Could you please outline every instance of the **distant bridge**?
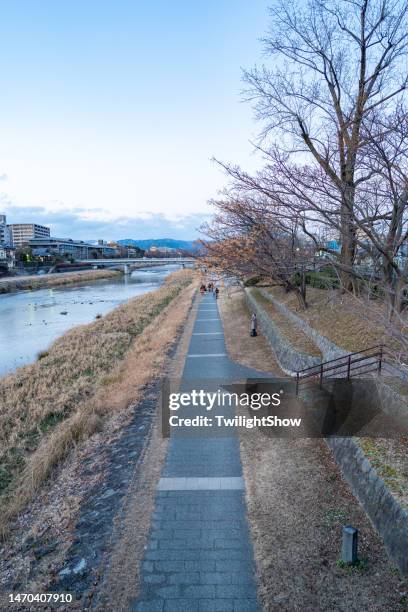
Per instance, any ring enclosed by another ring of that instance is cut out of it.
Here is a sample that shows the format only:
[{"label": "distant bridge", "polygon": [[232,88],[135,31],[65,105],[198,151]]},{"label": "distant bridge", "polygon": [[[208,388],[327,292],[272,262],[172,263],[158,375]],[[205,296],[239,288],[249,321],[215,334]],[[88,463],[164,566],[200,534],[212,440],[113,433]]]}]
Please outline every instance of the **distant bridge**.
[{"label": "distant bridge", "polygon": [[103,259],[79,259],[75,262],[88,265],[94,268],[115,268],[123,270],[125,274],[130,272],[134,269],[172,264],[178,264],[191,267],[195,264],[195,259],[191,257],[173,257],[169,258],[125,258]]},{"label": "distant bridge", "polygon": [[131,264],[136,263],[141,264],[152,263],[156,263],[159,265],[170,263],[174,264],[179,263],[194,263],[195,259],[191,257],[151,258],[123,258],[101,259],[77,259],[76,262],[96,265],[103,264],[109,265],[114,264]]}]

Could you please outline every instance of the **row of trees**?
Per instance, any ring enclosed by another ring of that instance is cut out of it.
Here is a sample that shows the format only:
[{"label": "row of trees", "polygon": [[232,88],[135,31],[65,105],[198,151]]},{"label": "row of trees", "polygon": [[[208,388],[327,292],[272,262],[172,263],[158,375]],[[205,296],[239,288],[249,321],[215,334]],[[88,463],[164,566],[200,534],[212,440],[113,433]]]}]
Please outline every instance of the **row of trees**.
[{"label": "row of trees", "polygon": [[307,4],[277,0],[271,9],[271,27],[264,41],[266,54],[272,58],[272,69],[264,66],[245,72],[246,98],[253,103],[262,128],[257,147],[265,163],[258,173],[251,174],[237,166],[219,162],[230,177],[229,187],[213,203],[215,210],[213,221],[204,228],[210,239],[205,247],[211,260],[234,274],[260,274],[298,293],[300,301],[306,306],[304,291],[296,281],[296,273],[310,262],[316,249],[328,249],[324,236],[337,236],[341,247],[339,255],[330,259],[344,291],[356,292],[368,278],[357,261],[363,259],[381,284],[389,319],[398,316],[404,306],[408,276],[407,258],[399,257],[408,243],[408,122],[406,99],[408,76],[408,3],[404,0],[310,0]]}]

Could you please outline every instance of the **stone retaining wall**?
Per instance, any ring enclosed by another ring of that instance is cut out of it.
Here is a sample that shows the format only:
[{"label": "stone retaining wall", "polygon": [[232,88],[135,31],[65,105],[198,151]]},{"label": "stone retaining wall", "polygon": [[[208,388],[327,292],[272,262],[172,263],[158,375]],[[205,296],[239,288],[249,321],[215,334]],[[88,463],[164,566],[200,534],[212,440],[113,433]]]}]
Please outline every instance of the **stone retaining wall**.
[{"label": "stone retaining wall", "polygon": [[[332,437],[325,440],[353,493],[362,505],[372,523],[382,538],[388,553],[403,575],[408,577],[408,513],[396,500],[384,482],[379,476],[366,457],[363,451],[354,439],[349,437]],[[275,299],[266,290],[261,290],[262,295],[273,303],[275,307],[303,330],[316,344],[320,348],[324,360],[336,359],[348,353],[320,334],[301,318]],[[377,379],[378,395],[382,410],[406,425],[408,411],[404,398],[380,379]],[[273,333],[277,329],[271,323],[269,318],[269,325],[262,321],[262,330],[272,345],[276,354]],[[291,353],[285,355],[288,366],[292,370],[307,366],[298,367],[294,365],[297,361],[293,354],[296,352],[293,348]],[[255,301],[246,291],[251,307]],[[264,310],[263,315],[267,316]],[[259,310],[259,305],[255,303]]]},{"label": "stone retaining wall", "polygon": [[298,352],[280,332],[265,310],[252,295],[248,288],[245,292],[248,303],[250,307],[257,315],[259,326],[263,334],[267,339],[270,344],[275,355],[282,369],[288,374],[293,376],[297,371],[320,363],[320,359],[314,356]]},{"label": "stone retaining wall", "polygon": [[313,340],[320,350],[323,357],[323,361],[327,361],[341,357],[348,354],[345,350],[340,348],[335,344],[320,334],[305,321],[294,313],[288,308],[277,300],[268,292],[264,289],[259,290],[264,298],[269,300],[280,312],[295,323],[299,327]]},{"label": "stone retaining wall", "polygon": [[401,507],[365,456],[363,451],[352,438],[342,437],[344,438],[334,437],[325,439],[333,455],[352,491],[358,499],[383,540],[386,548],[390,556],[404,576],[408,576],[408,512]]}]

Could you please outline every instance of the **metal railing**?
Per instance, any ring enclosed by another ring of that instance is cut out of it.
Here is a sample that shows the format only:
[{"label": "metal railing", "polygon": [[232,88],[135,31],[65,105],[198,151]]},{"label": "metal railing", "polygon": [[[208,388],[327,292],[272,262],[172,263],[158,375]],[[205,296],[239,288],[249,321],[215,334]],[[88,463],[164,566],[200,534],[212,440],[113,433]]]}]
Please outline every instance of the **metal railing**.
[{"label": "metal railing", "polygon": [[360,376],[364,374],[376,372],[380,374],[383,366],[386,349],[385,345],[378,345],[363,350],[348,354],[338,358],[331,360],[297,371],[296,376],[296,395],[298,395],[300,388],[308,384],[318,382],[321,389],[322,387],[324,378],[343,378],[347,380],[354,376]]}]

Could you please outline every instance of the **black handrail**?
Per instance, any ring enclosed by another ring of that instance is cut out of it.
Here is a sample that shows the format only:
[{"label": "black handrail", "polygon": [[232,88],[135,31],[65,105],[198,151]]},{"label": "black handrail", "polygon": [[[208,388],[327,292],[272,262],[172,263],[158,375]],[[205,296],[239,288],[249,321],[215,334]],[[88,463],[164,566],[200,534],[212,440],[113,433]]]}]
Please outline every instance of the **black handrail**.
[{"label": "black handrail", "polygon": [[[385,345],[377,345],[372,347],[344,355],[344,356],[315,365],[296,372],[296,395],[298,395],[300,384],[304,381],[319,377],[319,387],[322,388],[324,377],[330,378],[333,377],[333,373],[342,374],[347,374],[345,377],[348,381],[355,372],[363,367],[368,366],[368,369],[358,375],[375,371],[381,372],[384,356],[386,349]],[[327,375],[330,371],[332,374]],[[330,367],[325,366],[330,365]]]},{"label": "black handrail", "polygon": [[[345,353],[344,356],[343,356],[323,362],[325,364],[332,363],[346,359],[350,356],[351,356],[359,354],[376,349],[385,349],[384,345],[375,345],[375,346],[364,349],[350,353]],[[300,372],[305,372],[316,367],[320,367],[321,364],[317,364],[316,366],[310,366],[299,371]]]}]

